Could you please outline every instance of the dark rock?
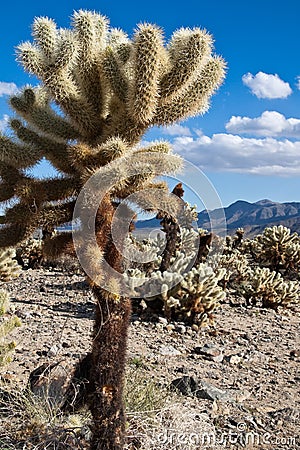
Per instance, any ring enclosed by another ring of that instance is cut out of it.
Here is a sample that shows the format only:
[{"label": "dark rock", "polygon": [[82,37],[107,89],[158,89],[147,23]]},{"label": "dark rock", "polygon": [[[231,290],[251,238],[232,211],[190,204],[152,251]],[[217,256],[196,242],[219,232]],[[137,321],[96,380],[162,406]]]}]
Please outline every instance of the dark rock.
[{"label": "dark rock", "polygon": [[198,381],[194,377],[185,375],[182,377],[176,379],[171,382],[171,386],[177,390],[184,395],[189,396],[196,396],[197,398],[210,400],[213,401],[217,400],[233,402],[234,400],[232,396],[226,391],[220,389],[202,380]]},{"label": "dark rock", "polygon": [[198,381],[194,378],[190,376],[184,375],[185,376],[176,379],[171,382],[171,387],[175,388],[176,389],[184,395],[190,396],[195,394],[198,389],[199,386]]},{"label": "dark rock", "polygon": [[221,349],[220,349],[216,346],[212,344],[206,344],[202,347],[195,347],[194,350],[195,353],[200,355],[204,357],[209,360],[217,362],[222,362],[223,358],[223,354]]}]

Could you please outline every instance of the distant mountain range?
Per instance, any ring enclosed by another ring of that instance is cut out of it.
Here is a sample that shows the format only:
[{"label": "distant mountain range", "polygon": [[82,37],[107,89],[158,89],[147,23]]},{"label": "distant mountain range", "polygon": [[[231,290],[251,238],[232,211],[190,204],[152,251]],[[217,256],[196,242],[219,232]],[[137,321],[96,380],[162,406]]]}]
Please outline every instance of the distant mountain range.
[{"label": "distant mountain range", "polygon": [[[223,209],[218,209],[210,211],[205,210],[198,213],[198,227],[213,231],[217,233],[224,230],[224,216],[226,220],[227,234],[233,234],[237,228],[243,227],[248,238],[262,232],[265,227],[277,225],[281,224],[300,234],[300,202],[277,203],[267,199],[264,199],[254,203],[239,200],[228,206]],[[155,219],[140,221],[136,224],[136,229],[147,228],[160,228],[159,220]]]}]

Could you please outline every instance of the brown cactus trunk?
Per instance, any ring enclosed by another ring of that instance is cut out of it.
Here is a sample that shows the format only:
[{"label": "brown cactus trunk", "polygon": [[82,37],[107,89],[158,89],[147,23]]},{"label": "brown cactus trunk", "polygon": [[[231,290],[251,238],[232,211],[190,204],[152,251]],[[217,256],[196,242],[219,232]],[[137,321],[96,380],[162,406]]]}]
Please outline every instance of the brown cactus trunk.
[{"label": "brown cactus trunk", "polygon": [[122,299],[116,300],[111,293],[106,292],[98,287],[94,287],[93,292],[97,300],[92,356],[91,380],[93,387],[93,392],[91,398],[90,408],[93,418],[93,437],[91,445],[91,450],[119,450],[123,449],[125,441],[125,414],[123,402],[123,386],[125,366],[127,334],[129,324],[131,309],[131,304],[130,299]]},{"label": "brown cactus trunk", "polygon": [[[166,245],[162,255],[162,258],[160,266],[160,271],[163,272],[167,270],[170,266],[171,262],[171,258],[175,255],[178,245],[180,241],[180,227],[176,219],[171,216],[163,211],[159,211],[156,217],[158,219],[162,219],[160,223],[162,225],[162,229],[165,233],[166,241]],[[184,193],[184,191],[182,187],[182,183],[178,183],[173,189],[172,194],[176,195],[177,197],[182,198]]]},{"label": "brown cactus trunk", "polygon": [[[91,444],[91,450],[122,450],[125,443],[125,413],[123,401],[123,389],[126,357],[127,337],[131,311],[131,302],[129,298],[124,298],[117,293],[109,292],[96,285],[92,285],[92,290],[97,302],[96,307],[93,342],[91,360],[91,368],[90,379],[92,390],[90,398],[90,408],[93,418],[93,436]],[[111,232],[111,224],[115,209],[108,195],[102,202],[96,218],[96,233],[98,245],[102,248],[106,260],[113,269],[122,272],[122,258],[112,241]]]}]

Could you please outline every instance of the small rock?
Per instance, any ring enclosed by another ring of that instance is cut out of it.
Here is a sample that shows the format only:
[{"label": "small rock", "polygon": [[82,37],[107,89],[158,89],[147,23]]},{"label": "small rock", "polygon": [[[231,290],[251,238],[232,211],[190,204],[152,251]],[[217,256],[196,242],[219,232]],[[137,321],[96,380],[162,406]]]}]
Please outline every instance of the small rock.
[{"label": "small rock", "polygon": [[239,355],[233,354],[232,355],[228,355],[226,358],[227,361],[231,364],[235,365],[240,363],[241,361],[241,357]]},{"label": "small rock", "polygon": [[168,324],[166,327],[167,331],[174,331],[175,327],[175,325],[173,324]]},{"label": "small rock", "polygon": [[167,319],[163,317],[159,317],[158,319],[159,323],[164,324],[162,325],[167,325],[168,324],[168,320]]},{"label": "small rock", "polygon": [[228,391],[234,398],[236,402],[241,403],[247,400],[251,397],[251,392],[245,389],[244,390],[230,391]]},{"label": "small rock", "polygon": [[221,349],[216,346],[212,344],[206,344],[202,347],[195,347],[194,350],[195,353],[204,356],[206,359],[217,362],[222,362],[224,356]]},{"label": "small rock", "polygon": [[36,353],[38,356],[43,356],[41,357],[46,356],[48,355],[48,352],[45,350],[37,350]]},{"label": "small rock", "polygon": [[226,401],[233,402],[234,400],[228,392],[220,389],[204,381],[197,381],[194,377],[186,375],[182,377],[172,381],[171,386],[175,388],[180,391],[183,395],[192,396],[196,396],[197,398],[210,400],[213,401],[217,400],[222,401]]},{"label": "small rock", "polygon": [[49,357],[53,357],[57,355],[59,351],[59,345],[58,347],[55,343],[49,350],[47,353],[48,358]]},{"label": "small rock", "polygon": [[245,333],[245,334],[241,336],[246,340],[251,341],[251,335],[249,333]]},{"label": "small rock", "polygon": [[185,326],[181,324],[177,324],[175,327],[175,330],[180,333],[183,334],[187,333],[186,332],[186,328]]},{"label": "small rock", "polygon": [[171,346],[161,346],[159,350],[159,353],[164,356],[177,356],[181,355],[181,352],[174,347],[170,345]]},{"label": "small rock", "polygon": [[178,390],[184,395],[188,396],[190,395],[194,395],[198,389],[199,385],[197,380],[194,377],[185,375],[185,376],[176,379],[171,382],[171,386]]},{"label": "small rock", "polygon": [[62,348],[67,348],[71,347],[71,344],[68,342],[62,342]]},{"label": "small rock", "polygon": [[227,401],[231,402],[234,401],[234,400],[228,392],[224,390],[222,390],[206,382],[200,380],[199,384],[200,388],[196,391],[196,394],[197,398],[204,399],[212,400],[213,401],[217,400],[222,401]]},{"label": "small rock", "polygon": [[290,356],[291,358],[295,358],[299,357],[299,351],[297,350],[291,350],[290,352]]}]

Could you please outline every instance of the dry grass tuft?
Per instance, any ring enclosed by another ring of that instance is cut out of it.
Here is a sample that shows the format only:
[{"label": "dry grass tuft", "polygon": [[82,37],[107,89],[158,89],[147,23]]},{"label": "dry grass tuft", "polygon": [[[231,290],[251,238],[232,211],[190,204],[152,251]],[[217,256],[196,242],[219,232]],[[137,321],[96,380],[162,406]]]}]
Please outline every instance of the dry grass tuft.
[{"label": "dry grass tuft", "polygon": [[[156,380],[150,378],[145,368],[128,367],[127,372],[125,391],[125,399],[127,411],[127,429],[128,443],[123,450],[195,450],[199,448],[211,448],[199,445],[203,435],[211,435],[214,431],[207,415],[198,413],[192,399],[188,399],[188,405],[184,404],[184,398],[166,388],[159,385]],[[78,414],[64,415],[60,408],[60,402],[51,397],[47,396],[47,389],[37,396],[27,389],[23,390],[2,385],[0,389],[0,450],[88,450],[91,432],[90,427],[90,414],[85,410],[80,410]]]}]

